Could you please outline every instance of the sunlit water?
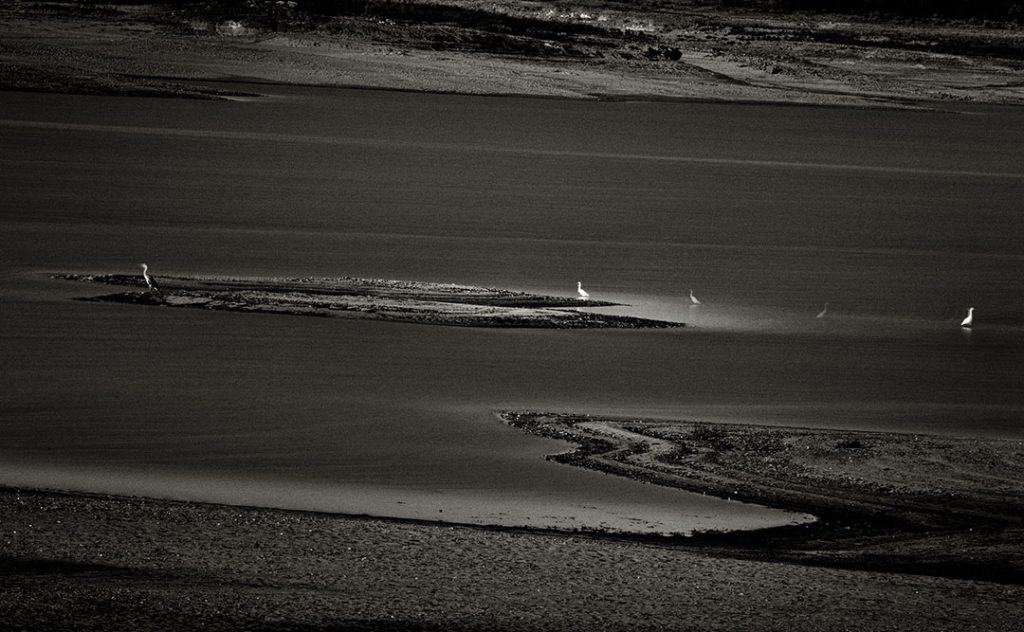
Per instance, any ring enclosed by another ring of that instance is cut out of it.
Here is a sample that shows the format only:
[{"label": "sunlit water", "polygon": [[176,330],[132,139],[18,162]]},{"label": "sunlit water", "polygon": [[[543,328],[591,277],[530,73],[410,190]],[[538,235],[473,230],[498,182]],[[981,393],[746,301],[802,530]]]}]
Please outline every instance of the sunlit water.
[{"label": "sunlit water", "polygon": [[[998,108],[939,113],[696,104],[588,103],[275,87],[279,99],[232,103],[0,93],[0,370],[0,482],[454,521],[666,531],[775,525],[792,516],[646,485],[544,461],[542,456],[568,447],[504,427],[493,413],[503,409],[537,409],[1022,438],[1024,200],[1024,113]],[[143,260],[159,274],[347,275],[461,282],[573,296],[577,279],[594,297],[630,304],[610,311],[689,323],[693,327],[669,331],[532,331],[468,329],[79,303],[69,299],[97,290],[46,278],[53,271],[132,271]],[[956,325],[972,304],[979,326],[967,333]],[[690,287],[704,304],[689,305]]]}]

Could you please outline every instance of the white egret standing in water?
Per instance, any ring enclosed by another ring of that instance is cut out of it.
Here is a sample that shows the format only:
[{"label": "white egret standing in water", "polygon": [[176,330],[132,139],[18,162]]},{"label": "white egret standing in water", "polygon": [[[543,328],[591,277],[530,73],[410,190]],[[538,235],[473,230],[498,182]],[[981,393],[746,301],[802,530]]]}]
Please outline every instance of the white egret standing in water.
[{"label": "white egret standing in water", "polygon": [[141,266],[143,277],[150,291],[159,292],[159,289],[155,281],[148,273],[148,265],[142,262]]},{"label": "white egret standing in water", "polygon": [[695,297],[693,290],[694,289],[690,289],[689,292],[689,297],[692,305],[701,305],[701,301]]},{"label": "white egret standing in water", "polygon": [[577,291],[579,300],[588,300],[590,296],[589,293],[582,289],[582,285],[580,281],[578,281],[577,286]]},{"label": "white egret standing in water", "polygon": [[823,309],[816,315],[816,319],[820,319],[824,318],[827,313],[828,307],[828,302],[825,302]]},{"label": "white egret standing in water", "polygon": [[966,328],[971,328],[973,325],[974,307],[970,307],[968,311],[968,315],[965,317],[961,323],[961,327]]}]

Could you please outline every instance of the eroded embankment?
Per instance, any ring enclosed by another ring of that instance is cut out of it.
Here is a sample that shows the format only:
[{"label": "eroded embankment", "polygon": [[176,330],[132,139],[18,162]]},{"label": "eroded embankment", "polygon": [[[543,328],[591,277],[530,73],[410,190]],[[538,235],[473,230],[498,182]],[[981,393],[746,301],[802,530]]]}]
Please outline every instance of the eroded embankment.
[{"label": "eroded embankment", "polygon": [[81,300],[143,305],[328,317],[332,316],[454,326],[576,329],[584,328],[668,328],[684,326],[677,323],[581,311],[580,307],[600,307],[617,305],[611,302],[539,295],[509,290],[452,284],[355,278],[294,278],[158,277],[158,289],[148,288],[141,275],[108,274],[104,275],[60,274],[55,277],[68,280],[131,287],[130,291],[85,297]]},{"label": "eroded embankment", "polygon": [[751,533],[704,534],[694,539],[694,545],[710,546],[741,556],[879,570],[899,571],[1024,583],[1024,446],[1022,442],[909,434],[598,417],[570,414],[503,412],[504,422],[529,432],[578,444],[578,448],[549,458],[653,483],[820,516],[819,523]]}]

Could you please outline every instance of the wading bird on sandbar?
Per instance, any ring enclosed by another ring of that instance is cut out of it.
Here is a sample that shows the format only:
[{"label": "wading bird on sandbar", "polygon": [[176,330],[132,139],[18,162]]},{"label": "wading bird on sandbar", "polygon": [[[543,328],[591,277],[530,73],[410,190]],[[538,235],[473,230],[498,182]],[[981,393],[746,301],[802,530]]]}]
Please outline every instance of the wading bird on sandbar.
[{"label": "wading bird on sandbar", "polygon": [[155,281],[155,279],[148,274],[148,265],[142,262],[141,266],[143,278],[148,287],[150,291],[155,292],[159,292],[159,289]]},{"label": "wading bird on sandbar", "polygon": [[689,289],[689,298],[691,302],[692,305],[701,305],[701,301],[694,295],[693,289]]},{"label": "wading bird on sandbar", "polygon": [[583,300],[584,301],[589,299],[590,297],[589,293],[584,290],[580,281],[578,281],[577,286],[577,291],[579,300]]},{"label": "wading bird on sandbar", "polygon": [[973,327],[974,311],[975,307],[970,307],[968,311],[968,315],[962,321],[960,326],[964,328],[969,328]]}]

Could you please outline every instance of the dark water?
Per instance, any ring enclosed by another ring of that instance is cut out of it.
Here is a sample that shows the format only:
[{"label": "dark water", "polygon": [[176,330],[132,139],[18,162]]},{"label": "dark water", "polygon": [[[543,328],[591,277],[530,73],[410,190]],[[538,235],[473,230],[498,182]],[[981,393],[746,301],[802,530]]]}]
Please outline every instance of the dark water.
[{"label": "dark water", "polygon": [[[0,480],[295,507],[513,524],[592,525],[658,530],[770,524],[788,517],[545,463],[540,457],[562,446],[521,435],[496,421],[493,410],[536,408],[1024,438],[1021,367],[1024,359],[1024,112],[1002,107],[938,113],[667,103],[596,103],[277,88],[273,97],[257,102],[214,102],[0,93]],[[571,294],[578,279],[596,297],[629,301],[632,313],[687,321],[697,328],[669,332],[579,332],[479,330],[82,304],[66,300],[89,289],[44,278],[44,271],[130,271],[143,260],[159,273],[344,275],[452,281]],[[956,325],[973,304],[979,326],[967,335]],[[705,304],[691,309],[686,293],[692,287]],[[813,318],[828,300],[827,318]]]}]

